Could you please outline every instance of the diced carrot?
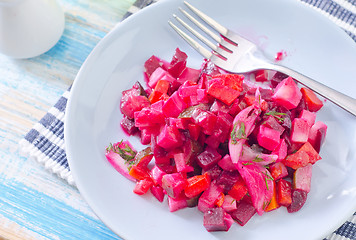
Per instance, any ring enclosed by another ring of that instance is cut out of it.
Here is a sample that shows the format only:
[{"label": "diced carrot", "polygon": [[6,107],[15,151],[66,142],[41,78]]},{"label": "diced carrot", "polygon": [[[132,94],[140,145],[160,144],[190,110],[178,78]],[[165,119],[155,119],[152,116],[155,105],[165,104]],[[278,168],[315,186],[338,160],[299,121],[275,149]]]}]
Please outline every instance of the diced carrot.
[{"label": "diced carrot", "polygon": [[309,111],[314,112],[318,111],[323,105],[323,103],[316,95],[312,90],[305,88],[301,88],[301,92],[304,100],[305,100],[306,105]]},{"label": "diced carrot", "polygon": [[163,94],[167,94],[168,90],[170,86],[170,82],[166,80],[159,80],[156,85],[154,89],[150,95],[149,98],[149,102],[150,100],[151,104],[156,102],[160,100],[163,95]]},{"label": "diced carrot", "polygon": [[290,182],[283,179],[279,179],[281,180],[277,181],[277,200],[280,205],[284,206],[288,206],[290,205],[292,201],[291,192],[291,184]]},{"label": "diced carrot", "polygon": [[309,156],[306,152],[302,151],[296,151],[298,152],[289,155],[282,161],[285,165],[294,169],[305,166],[309,163]]},{"label": "diced carrot", "polygon": [[207,93],[223,102],[227,105],[231,105],[234,100],[239,96],[240,92],[236,90],[223,85],[224,84],[218,81],[216,81],[210,85],[208,89]]},{"label": "diced carrot", "polygon": [[149,178],[145,178],[141,180],[140,180],[137,182],[133,191],[135,193],[139,195],[143,195],[143,194],[147,193],[147,192],[151,187],[153,185],[153,181]]},{"label": "diced carrot", "polygon": [[274,180],[277,180],[287,176],[288,175],[288,171],[285,165],[281,162],[278,162],[271,165],[270,164],[269,170]]},{"label": "diced carrot", "polygon": [[202,175],[196,175],[187,179],[187,184],[184,190],[185,191],[185,195],[189,198],[192,198],[198,195],[209,187],[210,183],[210,178],[208,174],[206,173]]},{"label": "diced carrot", "polygon": [[273,185],[274,185],[272,198],[271,200],[265,209],[266,212],[268,212],[276,209],[280,207],[279,203],[278,205],[277,196],[276,185],[275,181],[273,181]]},{"label": "diced carrot", "polygon": [[309,163],[313,164],[319,160],[321,159],[321,157],[311,144],[308,142],[306,142],[306,143],[302,145],[302,147],[297,151],[303,151],[307,153],[309,157]]},{"label": "diced carrot", "polygon": [[133,177],[138,180],[142,180],[146,178],[150,178],[149,171],[150,170],[146,167],[147,168],[141,167],[136,166],[138,165],[133,165],[130,170],[129,173],[129,175]]},{"label": "diced carrot", "polygon": [[215,204],[219,207],[221,207],[224,202],[224,199],[225,197],[224,193],[221,192],[220,196],[217,200]]},{"label": "diced carrot", "polygon": [[242,178],[239,179],[239,180],[235,182],[235,183],[229,191],[228,194],[232,197],[238,201],[242,199],[247,193],[248,191],[247,187],[244,182]]}]

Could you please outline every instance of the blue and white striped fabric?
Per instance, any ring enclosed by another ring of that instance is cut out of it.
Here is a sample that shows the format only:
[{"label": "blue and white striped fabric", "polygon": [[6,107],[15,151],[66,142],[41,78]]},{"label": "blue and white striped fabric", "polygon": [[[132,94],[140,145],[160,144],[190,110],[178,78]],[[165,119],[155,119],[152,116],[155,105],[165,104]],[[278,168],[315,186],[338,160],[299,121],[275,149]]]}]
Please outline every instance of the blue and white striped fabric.
[{"label": "blue and white striped fabric", "polygon": [[[70,95],[70,89],[68,89],[61,97],[58,101],[33,128],[29,131],[21,142],[22,151],[26,153],[31,157],[36,159],[48,169],[62,178],[68,181],[68,183],[74,185],[74,182],[68,164],[65,151],[64,136],[64,118],[67,101]],[[356,42],[356,0],[299,0],[303,3],[309,6],[327,17],[340,27]],[[354,215],[332,234],[324,239],[341,240],[356,240],[356,212]],[[125,18],[136,12],[146,6],[154,2],[154,0],[137,0],[125,16]]]}]

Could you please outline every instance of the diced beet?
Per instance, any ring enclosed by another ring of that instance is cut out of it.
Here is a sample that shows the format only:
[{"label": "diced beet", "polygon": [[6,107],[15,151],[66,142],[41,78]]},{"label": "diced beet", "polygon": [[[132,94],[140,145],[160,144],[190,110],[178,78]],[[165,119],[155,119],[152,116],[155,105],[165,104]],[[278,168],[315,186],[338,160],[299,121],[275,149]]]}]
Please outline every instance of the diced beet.
[{"label": "diced beet", "polygon": [[[279,132],[279,135],[282,135],[283,131],[284,133],[285,128],[281,126],[279,122],[277,121],[275,117],[270,115],[265,121],[263,121],[262,125],[265,125]],[[278,116],[276,117],[283,118],[285,116],[284,114],[280,116]],[[277,114],[279,113],[274,113]]]},{"label": "diced beet", "polygon": [[212,181],[208,189],[204,191],[202,195],[200,197],[198,203],[198,208],[201,212],[205,212],[214,207],[216,202],[221,195],[222,191],[222,189],[217,185],[215,181]]},{"label": "diced beet", "polygon": [[204,170],[203,168],[202,173],[207,173],[210,177],[212,180],[216,180],[219,177],[223,170],[217,165],[214,165],[213,167],[206,170]]},{"label": "diced beet", "polygon": [[287,211],[290,213],[296,212],[300,210],[305,203],[307,198],[308,193],[302,190],[297,189],[293,189],[292,192],[292,203],[287,207]]},{"label": "diced beet", "polygon": [[285,74],[280,72],[276,72],[272,77],[271,80],[271,84],[274,89],[280,82],[288,77],[289,76]]},{"label": "diced beet", "polygon": [[188,80],[192,82],[197,83],[200,75],[200,70],[195,69],[187,67],[183,70],[183,71],[179,76],[177,80],[178,81],[181,83],[183,83]]},{"label": "diced beet", "polygon": [[168,195],[168,203],[170,212],[174,212],[184,208],[188,207],[187,198],[183,195],[180,196],[176,198],[174,198]]},{"label": "diced beet", "polygon": [[210,147],[214,149],[217,149],[220,143],[219,137],[215,135],[209,135],[211,136],[207,136],[206,140],[205,138],[205,143]]},{"label": "diced beet", "polygon": [[269,170],[271,174],[271,175],[275,181],[285,177],[288,176],[288,171],[285,165],[281,162],[276,162],[278,163],[274,163],[269,166]]},{"label": "diced beet", "polygon": [[310,192],[311,181],[312,173],[312,164],[309,163],[309,164],[303,167],[301,167],[295,170],[293,177],[293,188],[296,189],[302,190],[308,193]]},{"label": "diced beet", "polygon": [[175,81],[175,78],[170,75],[167,71],[160,67],[158,67],[151,75],[148,82],[148,86],[151,88],[155,88],[155,87],[159,80],[167,80],[165,81],[171,82]]},{"label": "diced beet", "polygon": [[172,58],[172,59],[168,68],[168,72],[173,76],[176,78],[178,78],[184,70],[186,67],[187,55],[178,48],[176,48],[176,51]]},{"label": "diced beet", "polygon": [[189,119],[177,118],[168,118],[169,124],[170,125],[174,126],[179,129],[184,130],[188,129],[188,124],[190,123]]},{"label": "diced beet", "polygon": [[134,112],[139,111],[145,107],[149,107],[150,103],[147,97],[145,96],[139,95],[137,87],[136,86],[135,88],[136,84],[132,89],[124,91],[120,102],[120,106],[121,112],[125,115],[130,119],[134,119]]},{"label": "diced beet", "polygon": [[162,147],[166,149],[172,149],[178,147],[182,145],[182,138],[181,134],[177,128],[173,126],[171,126],[165,125],[163,129],[157,138],[157,144]]},{"label": "diced beet", "polygon": [[186,179],[180,174],[182,173],[174,173],[170,174],[165,174],[162,178],[162,188],[168,193],[166,194],[173,198],[178,198],[183,191],[187,183],[186,184]]},{"label": "diced beet", "polygon": [[152,195],[156,197],[155,198],[160,202],[163,202],[165,194],[164,195],[163,188],[159,185],[153,185],[150,190],[151,190]]},{"label": "diced beet", "polygon": [[315,112],[311,112],[307,110],[303,109],[300,113],[299,118],[301,118],[307,121],[309,125],[310,126],[314,125],[316,118],[316,114]]},{"label": "diced beet", "polygon": [[219,207],[220,208],[214,208],[210,209],[204,213],[204,217],[203,224],[205,228],[206,228],[208,232],[217,231],[228,231],[231,226],[233,221],[230,215],[226,213],[223,209]]},{"label": "diced beet", "polygon": [[257,142],[258,140],[259,145],[271,151],[272,151],[279,145],[280,141],[280,132],[272,128],[268,127],[265,125],[260,125],[259,130],[257,137]]},{"label": "diced beet", "polygon": [[156,164],[151,170],[151,177],[155,185],[162,185],[162,178],[166,173],[160,169]]},{"label": "diced beet", "polygon": [[231,212],[230,213],[230,214],[235,221],[242,226],[243,226],[255,215],[256,211],[256,210],[252,204],[242,200],[237,205],[237,209]]},{"label": "diced beet", "polygon": [[148,60],[147,59],[144,65],[144,70],[145,76],[148,80],[151,75],[158,67],[163,67],[164,69],[166,64],[167,65],[166,61],[165,61],[161,59],[156,56],[152,55]]},{"label": "diced beet", "polygon": [[228,113],[229,109],[229,107],[225,104],[219,100],[215,99],[213,103],[210,108],[210,111],[216,114],[218,114],[218,112],[224,112]]},{"label": "diced beet", "polygon": [[318,153],[320,152],[321,147],[325,140],[327,129],[327,125],[320,121],[317,121],[310,129],[308,138],[308,142],[312,143],[311,144]]},{"label": "diced beet", "polygon": [[163,112],[166,117],[174,117],[174,118],[178,117],[181,112],[186,108],[187,108],[187,104],[179,95],[177,91],[170,96],[163,106],[162,109]]},{"label": "diced beet", "polygon": [[174,167],[172,166],[170,157],[167,156],[168,154],[166,150],[158,145],[156,145],[153,150],[154,154],[154,157],[156,166],[164,172],[166,173],[170,173],[173,171]]},{"label": "diced beet", "polygon": [[185,98],[189,98],[190,97],[195,96],[197,95],[198,85],[192,85],[194,86],[183,87],[179,88],[178,93],[179,93],[181,97]]},{"label": "diced beet", "polygon": [[216,184],[220,186],[225,192],[228,192],[235,183],[236,181],[240,179],[240,176],[237,170],[233,171],[228,171],[224,170],[216,180]]},{"label": "diced beet", "polygon": [[193,123],[189,123],[187,128],[188,128],[189,133],[191,138],[195,140],[196,142],[198,139],[201,131],[201,127],[198,125]]},{"label": "diced beet", "polygon": [[282,106],[286,107],[288,109],[292,109],[298,106],[299,102],[302,97],[302,95],[297,85],[291,77],[288,77],[279,83],[275,89],[274,96],[273,94],[272,99]]},{"label": "diced beet", "polygon": [[233,211],[237,209],[237,202],[234,198],[229,195],[225,195],[224,200],[224,201],[221,207],[227,212],[229,212]]},{"label": "diced beet", "polygon": [[197,161],[199,165],[200,166],[204,169],[206,170],[217,164],[217,163],[221,158],[221,156],[216,150],[209,147],[207,147],[204,151],[197,156]]},{"label": "diced beet", "polygon": [[310,127],[308,123],[305,119],[299,118],[295,118],[292,122],[292,126],[290,135],[291,137],[291,141],[293,142],[300,143],[304,143],[308,141],[308,139]]},{"label": "diced beet", "polygon": [[152,137],[153,136],[157,136],[159,134],[161,127],[160,125],[152,125],[154,126],[144,127],[140,129],[141,131],[140,138],[141,136],[141,143],[144,145],[150,144]]},{"label": "diced beet", "polygon": [[258,82],[264,82],[268,80],[268,70],[257,70],[255,73],[255,80]]},{"label": "diced beet", "polygon": [[202,127],[202,131],[206,134],[211,135],[214,131],[215,125],[217,120],[217,116],[214,114],[208,111],[205,111],[199,108],[195,108],[192,113],[191,116],[195,124],[200,125],[198,126]]},{"label": "diced beet", "polygon": [[207,90],[205,89],[198,89],[197,92],[197,97],[196,101],[199,103],[208,103],[209,101],[207,93]]},{"label": "diced beet", "polygon": [[190,160],[185,158],[184,153],[178,153],[174,155],[174,159],[176,167],[178,172],[190,172],[194,170],[195,169],[191,166],[189,166],[187,160]]},{"label": "diced beet", "polygon": [[278,156],[277,162],[280,161],[282,161],[287,155],[287,153],[288,147],[284,138],[282,138],[281,140],[280,138],[280,143],[272,152],[272,154],[274,154]]},{"label": "diced beet", "polygon": [[226,154],[218,163],[219,166],[223,169],[228,171],[232,171],[236,170],[236,168],[234,164],[232,162],[230,155]]},{"label": "diced beet", "polygon": [[134,116],[135,120],[135,126],[139,128],[144,127],[149,127],[155,124],[164,124],[165,122],[165,118],[162,112],[150,107],[146,107],[141,110],[136,112],[135,112]]},{"label": "diced beet", "polygon": [[124,131],[126,133],[131,136],[135,134],[138,130],[136,126],[135,128],[135,122],[131,119],[129,119],[125,114],[122,120],[121,119],[120,125]]}]

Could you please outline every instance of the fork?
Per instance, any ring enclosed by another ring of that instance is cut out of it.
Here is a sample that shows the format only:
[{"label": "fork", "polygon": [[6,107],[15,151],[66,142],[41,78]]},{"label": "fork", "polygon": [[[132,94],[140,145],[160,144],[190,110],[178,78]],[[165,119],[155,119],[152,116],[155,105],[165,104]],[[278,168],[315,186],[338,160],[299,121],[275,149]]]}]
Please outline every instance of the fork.
[{"label": "fork", "polygon": [[200,54],[205,58],[208,59],[217,66],[229,72],[236,73],[247,73],[262,69],[278,71],[294,78],[296,81],[317,93],[353,115],[356,116],[356,99],[348,96],[331,88],[287,67],[277,64],[267,59],[259,48],[252,42],[223,26],[210,17],[199,10],[184,0],[184,4],[203,21],[216,31],[213,31],[195,18],[186,11],[181,8],[178,9],[193,23],[214,40],[215,44],[181,19],[177,15],[173,14],[174,18],[185,28],[188,30],[197,38],[213,51],[207,49],[170,21],[167,21],[173,29]]}]

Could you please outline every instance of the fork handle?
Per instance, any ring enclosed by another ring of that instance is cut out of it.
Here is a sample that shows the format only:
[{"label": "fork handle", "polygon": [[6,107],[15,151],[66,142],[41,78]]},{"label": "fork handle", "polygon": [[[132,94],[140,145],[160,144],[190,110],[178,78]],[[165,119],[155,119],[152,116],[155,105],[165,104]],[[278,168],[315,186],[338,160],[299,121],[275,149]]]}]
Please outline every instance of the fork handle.
[{"label": "fork handle", "polygon": [[347,111],[356,117],[356,99],[355,99],[344,94],[327,86],[312,79],[289,68],[279,65],[274,65],[272,69],[280,72],[292,77],[298,82],[303,85],[309,88],[323,97],[329,100],[340,107]]}]

